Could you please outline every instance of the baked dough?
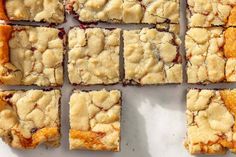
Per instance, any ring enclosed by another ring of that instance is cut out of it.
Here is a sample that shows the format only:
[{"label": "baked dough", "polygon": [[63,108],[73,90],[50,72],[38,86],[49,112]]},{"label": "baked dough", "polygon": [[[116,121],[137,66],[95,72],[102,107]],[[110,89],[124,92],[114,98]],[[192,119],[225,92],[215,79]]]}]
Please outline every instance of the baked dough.
[{"label": "baked dough", "polygon": [[44,91],[40,90],[31,90],[27,91],[0,91],[0,137],[8,144],[13,148],[22,149],[32,149],[43,143],[51,147],[58,147],[60,144],[60,116],[59,103],[61,95],[59,90]]},{"label": "baked dough", "polygon": [[97,91],[84,92],[84,91],[75,90],[71,96],[69,104],[70,104],[70,133],[69,137],[70,143],[70,149],[80,149],[99,150],[120,151],[120,125],[121,103],[121,92],[117,90],[107,91],[104,88],[103,90]]}]

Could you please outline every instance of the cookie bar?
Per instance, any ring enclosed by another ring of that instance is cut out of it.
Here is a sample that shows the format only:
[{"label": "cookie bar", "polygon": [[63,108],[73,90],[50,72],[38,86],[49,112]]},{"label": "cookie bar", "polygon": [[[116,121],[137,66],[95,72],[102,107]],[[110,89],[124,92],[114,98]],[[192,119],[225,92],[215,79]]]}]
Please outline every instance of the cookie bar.
[{"label": "cookie bar", "polygon": [[236,26],[236,1],[232,0],[187,0],[187,8],[188,26],[191,27],[202,27],[221,26]]},{"label": "cookie bar", "polygon": [[121,103],[121,92],[117,90],[107,91],[104,88],[103,90],[97,91],[84,92],[84,91],[75,90],[71,96],[70,101],[70,133],[69,137],[70,145],[70,149],[80,149],[95,150],[120,151],[120,125]]},{"label": "cookie bar", "polygon": [[62,85],[63,81],[63,65],[62,67],[64,48],[64,31],[62,30],[52,28],[42,27],[18,26],[0,25],[0,83],[7,85],[27,85],[50,86],[58,86]]},{"label": "cookie bar", "polygon": [[180,40],[176,34],[172,32],[164,30],[144,28],[141,30],[134,30],[124,31],[123,35],[124,39],[124,69],[125,73],[124,84],[137,84],[141,85],[154,84],[182,83],[182,69],[181,56],[179,52]]},{"label": "cookie bar", "polygon": [[187,69],[188,83],[201,83],[206,84],[206,83],[229,82],[235,82],[236,80],[236,28],[231,27],[226,29],[219,27],[214,27],[212,28],[192,28],[188,30],[186,36],[185,41],[186,53],[187,65]]},{"label": "cookie bar", "polygon": [[22,149],[32,149],[36,148],[39,144],[44,144],[51,147],[58,147],[60,144],[60,108],[59,104],[61,95],[59,90],[41,91],[43,90],[31,90],[27,91],[0,91],[0,137],[8,144],[13,148]]},{"label": "cookie bar", "polygon": [[78,27],[74,27],[69,32],[69,37],[68,41],[69,45],[69,49],[68,54],[69,58],[68,65],[68,69],[69,79],[72,84],[88,85],[97,84],[113,84],[118,83],[120,79],[119,74],[119,53],[120,39],[120,35],[121,29],[115,29],[111,30],[98,28],[91,28],[83,29]]},{"label": "cookie bar", "polygon": [[187,136],[185,142],[185,146],[188,151],[192,154],[221,154],[225,153],[228,149],[235,153],[236,151],[236,124],[235,120],[236,112],[236,89],[230,90],[220,90],[190,89],[187,94],[187,109],[186,113],[187,117]]},{"label": "cookie bar", "polygon": [[55,24],[63,23],[65,18],[64,13],[65,15],[64,11],[63,0],[0,0],[0,20],[13,21],[31,21],[38,22],[57,23]]},{"label": "cookie bar", "polygon": [[83,22],[97,22],[99,21],[117,23],[115,22],[130,23],[147,23],[151,24],[162,23],[166,22],[169,23],[179,23],[179,0],[67,0],[66,10],[73,14],[74,14],[77,19]]}]

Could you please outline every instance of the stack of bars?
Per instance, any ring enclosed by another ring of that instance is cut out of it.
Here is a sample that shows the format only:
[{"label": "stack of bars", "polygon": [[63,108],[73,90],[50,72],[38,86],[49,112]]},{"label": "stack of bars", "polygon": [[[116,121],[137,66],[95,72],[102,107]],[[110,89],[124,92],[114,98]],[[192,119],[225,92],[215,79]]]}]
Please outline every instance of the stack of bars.
[{"label": "stack of bars", "polygon": [[[54,88],[63,86],[63,71],[65,51],[68,47],[68,61],[67,66],[69,82],[73,85],[111,85],[121,83],[128,85],[142,85],[177,84],[182,83],[182,62],[179,47],[181,43],[179,36],[179,0],[84,0],[66,0],[64,5],[63,0],[39,0],[35,1],[25,0],[0,0],[0,19],[9,24],[0,25],[0,84],[5,85],[16,85],[37,86]],[[12,147],[19,149],[32,149],[41,144],[53,147],[59,146],[61,134],[60,105],[61,91],[57,89],[45,90],[33,90],[0,91],[0,137]],[[70,149],[106,150],[113,151],[120,151],[120,127],[122,96],[119,90],[108,91],[104,89],[97,91],[89,91],[73,90],[70,99],[70,124],[69,137]],[[130,30],[75,27],[71,27],[66,38],[66,32],[61,28],[53,27],[66,21],[65,16],[65,10],[79,21],[87,23],[105,22],[109,23],[150,24],[151,28],[145,28],[137,30]],[[34,26],[37,23],[48,23],[52,27],[42,26]],[[120,66],[124,68],[124,77],[120,73]],[[120,56],[123,56],[124,66],[120,64]],[[24,21],[26,25],[15,25],[20,21]],[[122,42],[125,49],[120,49]]]},{"label": "stack of bars", "polygon": [[[226,0],[187,0],[187,32],[185,38],[186,57],[187,63],[186,67],[187,75],[187,82],[191,84],[201,84],[220,83],[224,82],[228,83],[232,82],[236,82],[236,5],[236,1]],[[235,121],[236,115],[236,89],[228,90],[224,89],[220,90],[194,89],[189,89],[187,95],[187,136],[185,142],[185,146],[191,154],[224,154],[228,149],[233,152],[236,152],[236,125]]]}]

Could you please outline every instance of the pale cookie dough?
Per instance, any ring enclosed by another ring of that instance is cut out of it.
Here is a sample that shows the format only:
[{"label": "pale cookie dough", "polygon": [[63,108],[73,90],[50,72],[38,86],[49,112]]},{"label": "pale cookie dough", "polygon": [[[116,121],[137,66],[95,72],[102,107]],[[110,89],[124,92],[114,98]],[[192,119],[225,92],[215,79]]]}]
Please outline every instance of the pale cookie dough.
[{"label": "pale cookie dough", "polygon": [[26,85],[49,86],[61,86],[63,83],[63,68],[64,40],[64,31],[59,29],[43,27],[17,26],[1,25],[0,28],[0,83],[8,85]]},{"label": "pale cookie dough", "polygon": [[110,30],[98,28],[91,28],[83,29],[76,27],[69,31],[68,39],[69,47],[68,55],[69,59],[68,64],[68,69],[69,79],[72,84],[88,85],[97,84],[113,84],[118,83],[120,79],[119,72],[119,62],[120,40],[120,35],[121,29],[116,29]]},{"label": "pale cookie dough", "polygon": [[64,8],[63,4],[63,0],[1,0],[0,3],[0,18],[1,20],[22,21],[31,21],[38,22],[57,23],[55,24],[63,23],[65,18]]},{"label": "pale cookie dough", "polygon": [[98,91],[92,91],[88,92],[76,90],[73,93],[70,98],[70,133],[69,137],[70,145],[70,149],[80,149],[97,150],[120,151],[120,127],[121,105],[121,92],[117,90],[106,91],[105,89]]},{"label": "pale cookie dough", "polygon": [[31,90],[27,91],[0,91],[0,137],[10,146],[14,148],[21,149],[32,149],[36,148],[39,144],[44,144],[51,147],[58,147],[60,144],[60,99],[61,95],[59,90],[41,91],[43,90]]},{"label": "pale cookie dough", "polygon": [[75,15],[80,21],[87,22],[96,22],[100,21],[109,22],[136,23],[147,23],[151,24],[162,23],[179,23],[179,0],[67,0],[66,8],[70,13]]},{"label": "pale cookie dough", "polygon": [[236,28],[231,27],[226,29],[219,27],[215,27],[211,28],[190,28],[187,32],[185,39],[186,54],[187,64],[187,69],[188,83],[206,83],[229,82],[236,82],[236,39]]},{"label": "pale cookie dough", "polygon": [[187,94],[187,109],[186,113],[187,117],[187,136],[185,140],[185,146],[188,151],[192,154],[224,154],[228,149],[235,153],[236,151],[236,125],[235,121],[236,109],[236,89],[230,90],[210,90],[190,89]]},{"label": "pale cookie dough", "polygon": [[124,31],[123,35],[124,39],[124,67],[125,75],[124,84],[137,84],[141,85],[154,84],[182,83],[182,69],[181,56],[179,52],[180,40],[176,34],[172,32],[169,32],[165,30],[160,30],[154,29],[144,28],[141,30],[136,30]]},{"label": "pale cookie dough", "polygon": [[188,26],[191,27],[202,27],[221,26],[236,26],[236,0],[187,0],[187,8]]}]

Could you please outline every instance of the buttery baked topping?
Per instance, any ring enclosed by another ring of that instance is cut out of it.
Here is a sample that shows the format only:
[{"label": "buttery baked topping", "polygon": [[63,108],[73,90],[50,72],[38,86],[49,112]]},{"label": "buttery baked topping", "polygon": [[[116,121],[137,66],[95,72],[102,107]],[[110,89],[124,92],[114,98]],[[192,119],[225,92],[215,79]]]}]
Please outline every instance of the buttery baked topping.
[{"label": "buttery baked topping", "polygon": [[187,9],[188,22],[188,26],[191,27],[202,27],[221,26],[236,26],[236,1],[232,0],[187,0],[187,5],[188,11]]},{"label": "buttery baked topping", "polygon": [[185,40],[186,49],[187,67],[188,83],[213,83],[226,81],[227,82],[236,82],[236,75],[235,71],[236,67],[236,55],[235,51],[236,49],[235,40],[236,32],[236,28],[231,27],[231,28],[224,29],[220,27],[215,27],[211,28],[192,28],[188,30]]},{"label": "buttery baked topping", "polygon": [[120,35],[120,29],[109,30],[98,28],[92,28],[84,29],[78,28],[74,28],[69,31],[69,48],[68,55],[69,57],[68,70],[70,82],[74,84],[81,84],[85,85],[98,84],[111,84],[118,83],[120,79],[119,78],[119,57]]},{"label": "buttery baked topping", "polygon": [[120,146],[120,127],[121,93],[117,90],[108,91],[104,90],[98,91],[83,92],[77,90],[72,93],[70,100],[70,145],[70,149],[79,149],[102,150],[119,151],[120,149],[119,144]]},{"label": "buttery baked topping", "polygon": [[185,145],[188,150],[191,154],[221,154],[226,152],[226,149],[230,149],[232,152],[236,152],[236,125],[235,120],[236,112],[235,108],[236,94],[236,90],[206,90],[190,89],[187,95],[187,113],[186,111],[187,118],[187,126],[188,124],[187,132],[187,136],[185,141]]},{"label": "buttery baked topping", "polygon": [[50,86],[55,86],[62,85],[63,81],[63,67],[62,67],[64,48],[64,39],[59,36],[62,31],[57,29],[44,27],[15,26],[0,25],[0,55],[1,53],[0,62],[0,81],[2,84],[13,85],[27,85]]},{"label": "buttery baked topping", "polygon": [[6,1],[1,0],[0,5],[0,19],[3,20],[20,20],[33,21],[40,22],[42,21],[50,23],[60,23],[64,22],[64,8],[62,0],[4,0]]},{"label": "buttery baked topping", "polygon": [[54,147],[59,146],[60,142],[60,128],[59,109],[60,91],[58,90],[47,91],[37,90],[31,90],[27,91],[4,91],[0,92],[0,137],[13,148],[22,149],[32,149],[43,143],[49,146]]},{"label": "buttery baked topping", "polygon": [[171,32],[159,31],[156,29],[143,28],[142,30],[136,30],[124,31],[123,35],[124,39],[124,59],[125,79],[125,83],[140,84],[142,85],[147,84],[153,84],[176,83],[182,83],[182,70],[181,57],[179,51],[180,39],[175,34]]},{"label": "buttery baked topping", "polygon": [[66,9],[71,13],[77,15],[79,20],[85,22],[95,22],[99,21],[112,22],[137,23],[147,23],[152,24],[168,22],[169,23],[179,23],[179,0],[107,0],[67,0]]}]

